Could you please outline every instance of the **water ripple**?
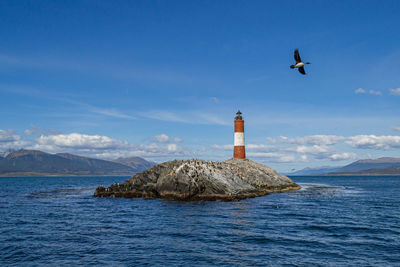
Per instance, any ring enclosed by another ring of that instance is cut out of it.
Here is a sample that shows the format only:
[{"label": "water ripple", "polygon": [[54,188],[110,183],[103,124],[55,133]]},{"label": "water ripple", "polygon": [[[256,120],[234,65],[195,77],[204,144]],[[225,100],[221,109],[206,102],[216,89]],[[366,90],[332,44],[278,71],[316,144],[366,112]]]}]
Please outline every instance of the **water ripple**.
[{"label": "water ripple", "polygon": [[[302,186],[302,190],[276,194],[235,202],[181,202],[158,200],[92,198],[93,192],[97,184],[112,184],[116,177],[56,178],[0,178],[0,219],[0,266],[25,265],[99,265],[116,266],[139,265],[164,266],[168,265],[275,266],[396,266],[400,260],[400,214],[398,197],[400,193],[400,177],[303,177],[296,181]],[[127,178],[121,177],[119,183]]]}]

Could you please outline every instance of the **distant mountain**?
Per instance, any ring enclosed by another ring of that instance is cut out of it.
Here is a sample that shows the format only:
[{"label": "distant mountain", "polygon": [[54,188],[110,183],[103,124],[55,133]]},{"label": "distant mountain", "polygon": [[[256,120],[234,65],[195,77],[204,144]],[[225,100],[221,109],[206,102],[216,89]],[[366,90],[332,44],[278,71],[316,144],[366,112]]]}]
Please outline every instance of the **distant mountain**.
[{"label": "distant mountain", "polygon": [[78,156],[66,153],[52,154],[36,150],[23,150],[12,151],[5,156],[0,158],[0,176],[16,176],[39,175],[131,175],[142,170],[136,168],[115,162]]},{"label": "distant mountain", "polygon": [[9,149],[3,152],[0,152],[0,158],[4,158],[5,157],[12,152],[16,151],[12,149]]},{"label": "distant mountain", "polygon": [[381,175],[389,175],[400,174],[400,158],[384,157],[376,159],[371,159],[359,160],[357,161],[342,167],[329,167],[311,168],[307,168],[294,172],[287,174],[288,175],[346,175],[374,175],[372,174]]},{"label": "distant mountain", "polygon": [[392,166],[388,167],[379,169],[372,169],[362,170],[354,172],[334,172],[327,174],[330,175],[400,175],[400,166]]},{"label": "distant mountain", "polygon": [[155,162],[151,162],[139,157],[133,157],[123,158],[121,157],[111,161],[118,163],[131,167],[135,169],[139,172],[143,171],[152,166],[156,165],[156,163]]},{"label": "distant mountain", "polygon": [[378,174],[395,175],[400,175],[400,166],[393,166],[382,169],[371,169],[362,172],[366,172],[368,171],[369,174]]},{"label": "distant mountain", "polygon": [[371,169],[382,169],[393,166],[400,166],[400,158],[382,157],[383,158],[373,159],[360,160],[345,166],[337,170],[337,172],[356,172]]}]

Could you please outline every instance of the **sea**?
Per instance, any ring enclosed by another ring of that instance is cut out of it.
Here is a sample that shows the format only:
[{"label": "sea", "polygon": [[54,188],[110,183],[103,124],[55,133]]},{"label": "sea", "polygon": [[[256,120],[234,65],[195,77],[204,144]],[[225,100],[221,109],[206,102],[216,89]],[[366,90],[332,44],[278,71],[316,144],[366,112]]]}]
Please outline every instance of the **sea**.
[{"label": "sea", "polygon": [[316,177],[290,177],[302,186],[301,190],[274,194],[232,202],[180,202],[176,201],[112,198],[93,198],[95,187],[125,181],[126,177],[0,177],[0,266],[204,266],[400,266],[400,176],[334,176]]}]

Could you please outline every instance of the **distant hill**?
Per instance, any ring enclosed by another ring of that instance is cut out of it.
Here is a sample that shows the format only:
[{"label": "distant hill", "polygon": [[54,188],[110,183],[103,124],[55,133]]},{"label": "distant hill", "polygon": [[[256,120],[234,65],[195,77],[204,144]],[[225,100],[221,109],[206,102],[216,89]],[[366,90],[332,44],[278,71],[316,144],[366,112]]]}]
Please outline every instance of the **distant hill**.
[{"label": "distant hill", "polygon": [[382,169],[393,166],[400,166],[400,158],[383,157],[381,158],[375,159],[359,160],[355,162],[345,166],[337,170],[336,172],[356,172],[371,169]]},{"label": "distant hill", "polygon": [[362,172],[366,172],[368,171],[369,174],[375,174],[380,175],[378,174],[395,175],[400,175],[400,166],[393,166],[382,169],[371,169]]},{"label": "distant hill", "polygon": [[128,166],[135,169],[139,172],[143,171],[152,166],[156,165],[156,163],[155,162],[151,162],[139,157],[133,157],[123,158],[121,157],[111,161],[118,163]]},{"label": "distant hill", "polygon": [[10,153],[16,151],[12,149],[8,149],[8,150],[1,152],[0,153],[0,158],[4,158],[5,157]]},{"label": "distant hill", "polygon": [[[7,152],[5,157],[0,157],[0,176],[21,176],[44,175],[131,175],[134,173],[142,171],[141,167],[137,168],[119,163],[110,161],[90,158],[65,153],[51,154],[36,150],[23,150],[12,151],[8,153]],[[143,160],[143,164],[148,161]]]},{"label": "distant hill", "polygon": [[311,168],[307,168],[294,172],[287,174],[292,176],[297,175],[400,175],[400,158],[384,157],[376,159],[371,159],[359,160],[357,161],[342,167],[329,167]]},{"label": "distant hill", "polygon": [[372,169],[362,170],[354,172],[334,172],[327,174],[330,175],[400,175],[400,166],[391,166],[389,167],[388,167],[380,169]]}]

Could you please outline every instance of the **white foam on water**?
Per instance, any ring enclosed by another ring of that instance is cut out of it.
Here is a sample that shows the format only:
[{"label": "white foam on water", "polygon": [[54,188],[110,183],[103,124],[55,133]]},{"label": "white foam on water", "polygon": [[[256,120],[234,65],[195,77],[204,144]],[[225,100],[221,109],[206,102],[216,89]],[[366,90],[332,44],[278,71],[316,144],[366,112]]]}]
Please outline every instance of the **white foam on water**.
[{"label": "white foam on water", "polygon": [[302,197],[328,197],[345,196],[358,194],[362,191],[358,188],[350,187],[333,185],[317,183],[298,183],[301,187],[301,189],[297,191],[292,191],[288,192],[288,194]]}]

